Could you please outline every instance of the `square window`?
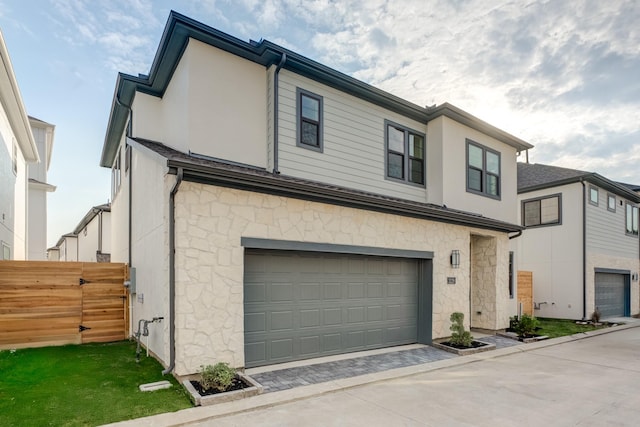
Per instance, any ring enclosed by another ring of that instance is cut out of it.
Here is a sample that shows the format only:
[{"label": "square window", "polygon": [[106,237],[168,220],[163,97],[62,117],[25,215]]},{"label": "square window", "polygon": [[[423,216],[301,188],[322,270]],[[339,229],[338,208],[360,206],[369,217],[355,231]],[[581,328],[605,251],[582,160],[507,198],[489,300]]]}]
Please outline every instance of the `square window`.
[{"label": "square window", "polygon": [[400,125],[385,121],[385,144],[387,153],[386,172],[386,177],[396,180],[401,180],[405,182],[413,184],[424,185],[425,181],[425,136]]},{"label": "square window", "polygon": [[467,191],[487,196],[492,198],[499,199],[501,194],[501,160],[500,153],[469,140],[467,140],[467,168],[466,172],[467,176]]}]

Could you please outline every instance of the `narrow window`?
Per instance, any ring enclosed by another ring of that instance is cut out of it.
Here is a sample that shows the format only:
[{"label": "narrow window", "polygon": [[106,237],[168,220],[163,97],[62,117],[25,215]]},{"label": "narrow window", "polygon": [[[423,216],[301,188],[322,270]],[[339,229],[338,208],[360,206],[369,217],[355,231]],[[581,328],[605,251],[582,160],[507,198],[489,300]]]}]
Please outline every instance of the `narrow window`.
[{"label": "narrow window", "polygon": [[13,139],[12,150],[12,168],[14,175],[17,175],[18,167],[18,153],[17,144],[15,140],[16,139]]},{"label": "narrow window", "polygon": [[120,187],[121,181],[121,163],[120,156],[121,158],[121,153],[120,149],[118,149],[114,162],[112,169],[112,201],[118,193]]},{"label": "narrow window", "polygon": [[608,193],[607,204],[607,209],[612,212],[615,212],[616,210],[616,199],[615,195],[609,194]]},{"label": "narrow window", "polygon": [[598,206],[598,196],[599,196],[597,187],[591,186],[590,185],[589,192],[589,200],[590,204],[597,206]]},{"label": "narrow window", "polygon": [[386,168],[386,177],[392,179],[420,185],[424,185],[425,181],[425,137],[424,135],[397,124],[385,121]]},{"label": "narrow window", "polygon": [[509,255],[509,278],[508,282],[509,288],[509,293],[510,299],[514,299],[514,252],[510,250]]},{"label": "narrow window", "polygon": [[522,222],[525,227],[532,227],[546,225],[555,225],[561,223],[561,195],[553,195],[545,197],[522,201]]},{"label": "narrow window", "polygon": [[467,191],[484,195],[494,198],[499,199],[501,192],[501,162],[500,153],[478,144],[467,139]]},{"label": "narrow window", "polygon": [[10,260],[11,258],[11,249],[9,245],[3,241],[2,244],[2,259],[5,260]]},{"label": "narrow window", "polygon": [[638,207],[634,206],[630,204],[626,204],[626,234],[638,236]]},{"label": "narrow window", "polygon": [[126,145],[125,154],[125,174],[128,174],[131,162],[131,147],[130,145]]},{"label": "narrow window", "polygon": [[322,152],[323,148],[323,98],[320,96],[299,88],[297,89],[297,121],[298,125],[297,134],[297,145],[301,147],[307,148]]}]

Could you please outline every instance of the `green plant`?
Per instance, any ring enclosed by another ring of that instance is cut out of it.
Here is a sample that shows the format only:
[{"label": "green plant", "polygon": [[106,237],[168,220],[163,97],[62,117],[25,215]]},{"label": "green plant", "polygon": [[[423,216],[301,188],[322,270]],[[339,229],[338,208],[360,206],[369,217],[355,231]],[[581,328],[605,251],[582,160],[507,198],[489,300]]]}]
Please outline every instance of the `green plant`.
[{"label": "green plant", "polygon": [[236,376],[236,370],[232,368],[225,362],[220,362],[213,365],[201,366],[200,376],[201,375],[200,383],[204,390],[208,390],[214,388],[220,391],[226,391],[231,386],[233,381]]},{"label": "green plant", "polygon": [[468,347],[472,345],[473,338],[470,332],[465,330],[463,322],[464,318],[464,314],[460,312],[453,312],[450,317],[451,324],[450,329],[452,332],[451,338],[449,340],[450,343],[457,346]]},{"label": "green plant", "polygon": [[600,322],[601,314],[598,308],[599,307],[596,307],[594,312],[592,313],[591,320],[594,323],[598,323]]},{"label": "green plant", "polygon": [[538,320],[534,317],[527,314],[523,314],[520,318],[515,325],[515,331],[519,337],[525,337],[530,336],[534,334],[539,324]]}]

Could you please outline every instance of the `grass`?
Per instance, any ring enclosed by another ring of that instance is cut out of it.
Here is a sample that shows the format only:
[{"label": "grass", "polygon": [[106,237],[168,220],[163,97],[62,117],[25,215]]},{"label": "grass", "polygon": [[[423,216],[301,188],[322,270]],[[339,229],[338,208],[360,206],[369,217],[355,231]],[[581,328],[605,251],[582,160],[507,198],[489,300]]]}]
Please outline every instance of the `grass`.
[{"label": "grass", "polygon": [[[135,343],[125,341],[105,344],[90,344],[0,351],[0,426],[92,426],[180,410],[192,406],[184,390],[171,375],[161,376],[162,366],[153,358],[142,355],[139,364],[135,360]],[[139,385],[168,379],[173,384],[172,388],[150,392],[139,392]]]},{"label": "grass", "polygon": [[542,318],[536,318],[539,322],[539,329],[536,330],[536,334],[541,335],[545,335],[552,338],[580,333],[608,327],[606,324],[600,326],[586,325],[579,325],[573,320]]}]

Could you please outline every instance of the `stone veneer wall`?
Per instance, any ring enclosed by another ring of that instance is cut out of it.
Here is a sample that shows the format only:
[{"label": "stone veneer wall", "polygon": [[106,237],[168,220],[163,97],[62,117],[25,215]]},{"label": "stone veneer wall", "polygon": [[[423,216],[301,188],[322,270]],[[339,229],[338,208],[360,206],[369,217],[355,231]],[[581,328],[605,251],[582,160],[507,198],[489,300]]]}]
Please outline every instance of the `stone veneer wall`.
[{"label": "stone veneer wall", "polygon": [[[201,365],[225,361],[236,367],[244,366],[243,272],[244,266],[244,250],[240,243],[242,237],[379,247],[410,250],[433,251],[433,338],[449,336],[450,314],[455,311],[469,312],[469,293],[470,239],[472,228],[277,196],[187,182],[183,182],[176,198],[176,374],[183,375],[196,372]],[[508,239],[504,233],[479,230],[499,242],[499,250],[508,252]],[[459,269],[452,269],[449,263],[449,255],[454,248],[460,250],[462,263]],[[505,290],[508,255],[504,266],[497,269],[497,274],[505,274]],[[447,284],[447,277],[456,277],[456,284]],[[506,299],[503,304],[506,312]]]},{"label": "stone veneer wall", "polygon": [[[636,259],[615,257],[599,254],[590,253],[587,257],[586,274],[586,292],[587,296],[586,301],[586,318],[589,319],[595,310],[595,268],[601,268],[623,270],[628,270],[631,274],[640,272],[640,261]],[[633,315],[640,313],[640,288],[639,281],[630,281],[630,314]],[[581,286],[577,291],[579,295],[583,294]]]}]

